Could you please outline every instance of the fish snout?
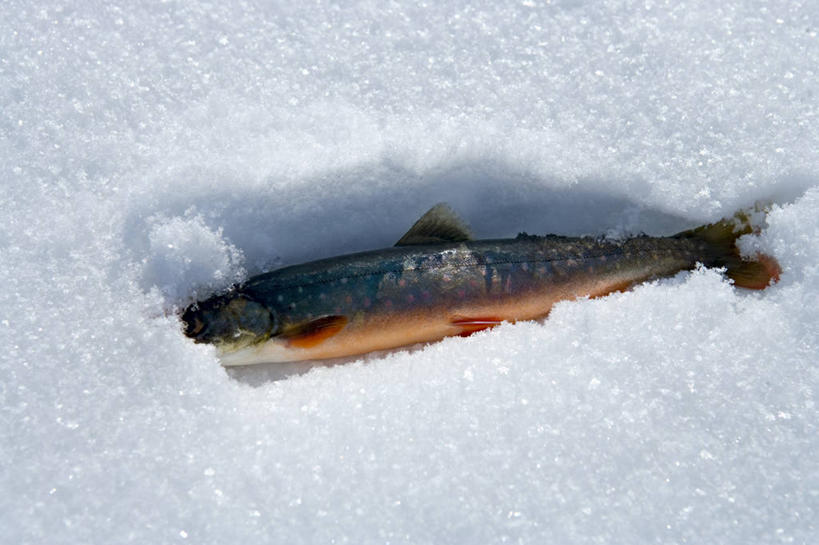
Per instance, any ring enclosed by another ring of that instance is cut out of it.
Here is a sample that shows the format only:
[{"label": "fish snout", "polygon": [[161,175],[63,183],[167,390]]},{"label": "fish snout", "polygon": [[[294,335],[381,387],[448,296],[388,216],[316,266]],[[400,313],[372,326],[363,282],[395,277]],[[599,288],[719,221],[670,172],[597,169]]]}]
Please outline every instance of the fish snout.
[{"label": "fish snout", "polygon": [[184,327],[184,334],[198,343],[208,343],[236,349],[267,339],[278,330],[278,321],[274,313],[264,305],[243,294],[228,295],[213,297],[205,301],[193,304],[184,311],[181,317]]}]

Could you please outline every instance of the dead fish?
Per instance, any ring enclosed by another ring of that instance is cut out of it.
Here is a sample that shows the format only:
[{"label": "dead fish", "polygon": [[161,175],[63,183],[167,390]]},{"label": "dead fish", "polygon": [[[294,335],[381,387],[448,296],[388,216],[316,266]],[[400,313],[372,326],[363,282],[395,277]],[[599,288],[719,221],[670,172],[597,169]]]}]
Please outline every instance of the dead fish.
[{"label": "dead fish", "polygon": [[777,279],[781,271],[773,258],[759,255],[753,261],[742,259],[735,244],[737,237],[752,231],[745,214],[666,237],[640,236],[623,240],[586,237],[534,236],[523,233],[512,239],[472,240],[468,227],[444,203],[432,207],[393,247],[324,259],[260,274],[224,293],[189,306],[182,315],[185,334],[196,342],[215,344],[224,366],[337,358],[438,340],[448,336],[467,335],[505,322],[543,318],[557,301],[586,297],[599,297],[651,279],[670,276],[698,265],[722,268],[738,287],[761,290]]}]

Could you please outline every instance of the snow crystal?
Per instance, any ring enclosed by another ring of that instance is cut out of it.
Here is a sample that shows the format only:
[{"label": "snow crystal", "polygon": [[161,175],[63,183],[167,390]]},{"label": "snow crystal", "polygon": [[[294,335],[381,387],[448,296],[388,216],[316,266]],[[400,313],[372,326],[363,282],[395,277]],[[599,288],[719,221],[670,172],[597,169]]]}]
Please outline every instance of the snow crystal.
[{"label": "snow crystal", "polygon": [[146,287],[157,286],[169,300],[178,300],[188,298],[204,297],[213,292],[244,280],[244,270],[241,266],[243,259],[242,252],[223,239],[222,230],[214,232],[205,225],[201,217],[188,213],[185,218],[155,219],[149,233],[150,246],[146,262],[143,283]]},{"label": "snow crystal", "polygon": [[[732,543],[813,543],[819,533],[819,441],[816,394],[819,387],[819,108],[816,98],[819,13],[814,2],[579,2],[329,4],[321,2],[141,2],[85,3],[5,1],[0,7],[0,221],[0,455],[0,534],[7,543]],[[271,267],[393,244],[428,207],[447,200],[483,238],[552,232],[567,234],[671,234],[763,201],[772,205],[761,234],[743,239],[743,251],[773,253],[784,269],[780,283],[760,293],[737,290],[717,271],[698,269],[601,299],[561,302],[544,322],[508,324],[479,334],[333,365],[261,366],[225,371],[210,347],[188,342],[172,309]]]}]

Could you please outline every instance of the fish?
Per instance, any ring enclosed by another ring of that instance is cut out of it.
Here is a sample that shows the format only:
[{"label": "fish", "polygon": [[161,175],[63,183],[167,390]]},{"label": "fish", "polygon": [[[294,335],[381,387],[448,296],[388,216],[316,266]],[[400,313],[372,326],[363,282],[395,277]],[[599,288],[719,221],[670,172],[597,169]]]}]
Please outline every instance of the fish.
[{"label": "fish", "polygon": [[426,212],[393,247],[338,256],[286,267],[254,276],[245,282],[187,307],[180,315],[185,335],[196,342],[214,345],[222,365],[228,366],[341,358],[435,341],[452,336],[467,336],[503,323],[542,319],[558,301],[600,297],[701,265],[722,269],[737,287],[760,290],[779,280],[781,270],[774,258],[760,254],[749,260],[742,257],[736,245],[738,237],[753,232],[747,213],[665,237],[637,236],[623,239],[520,234],[514,239],[474,240],[468,227],[446,203],[439,203]]}]

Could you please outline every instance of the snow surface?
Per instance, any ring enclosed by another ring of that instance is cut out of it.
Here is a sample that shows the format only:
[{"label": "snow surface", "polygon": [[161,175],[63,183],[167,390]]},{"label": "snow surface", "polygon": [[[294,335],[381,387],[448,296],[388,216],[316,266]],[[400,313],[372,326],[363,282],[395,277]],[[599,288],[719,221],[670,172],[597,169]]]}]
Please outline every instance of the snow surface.
[{"label": "snow surface", "polygon": [[[0,403],[0,540],[4,543],[819,543],[819,440],[816,397],[819,384],[819,2],[657,1],[388,2],[77,2],[5,0],[0,6]],[[226,372],[209,349],[184,339],[173,309],[270,267],[391,244],[434,202],[449,201],[482,237],[534,233],[670,233],[724,216],[759,200],[775,202],[764,233],[743,246],[773,252],[785,269],[780,284],[761,293],[738,292],[715,271],[699,270],[603,299],[561,303],[546,322],[502,326],[493,331],[330,367],[258,367]]]}]

